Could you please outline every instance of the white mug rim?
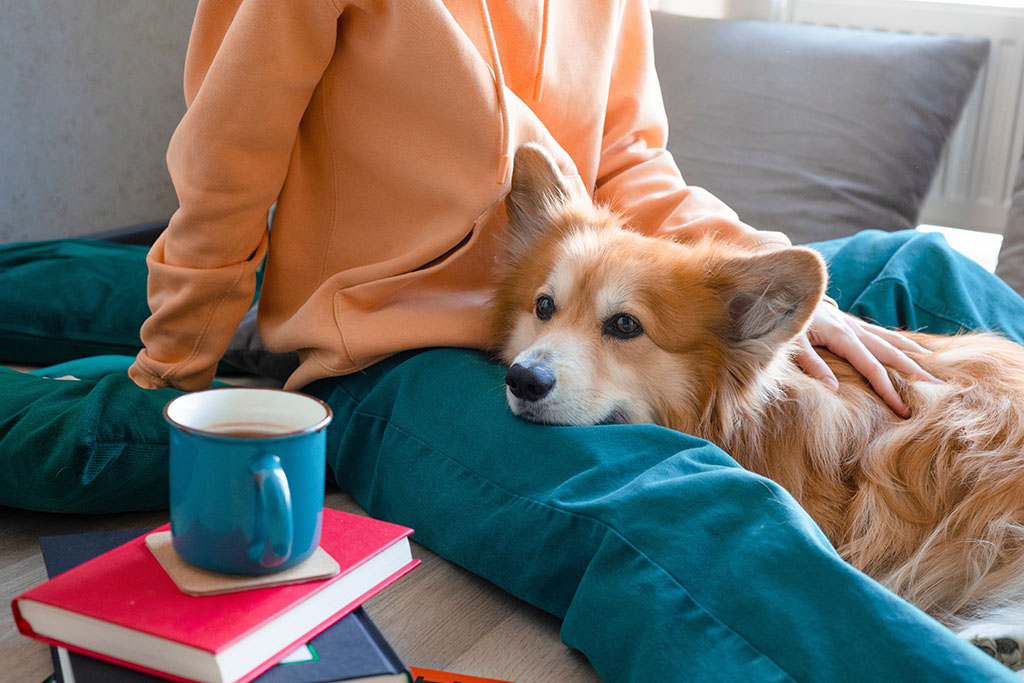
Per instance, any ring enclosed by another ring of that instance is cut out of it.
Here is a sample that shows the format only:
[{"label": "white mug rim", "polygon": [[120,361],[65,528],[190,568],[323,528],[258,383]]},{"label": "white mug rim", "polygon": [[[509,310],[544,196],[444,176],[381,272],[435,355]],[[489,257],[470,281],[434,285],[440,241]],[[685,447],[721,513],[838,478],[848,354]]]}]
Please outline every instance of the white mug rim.
[{"label": "white mug rim", "polygon": [[[316,397],[304,393],[269,387],[223,386],[189,392],[168,401],[163,408],[163,417],[172,427],[183,433],[217,439],[230,440],[257,440],[261,441],[273,439],[289,438],[317,432],[326,427],[333,418],[333,411],[327,403]],[[241,436],[228,434],[182,423],[171,416],[172,405],[179,401],[183,401],[200,394],[208,394],[212,392],[229,392],[236,391],[245,393],[258,392],[265,392],[277,394],[285,394],[314,402],[324,411],[323,417],[312,424],[293,430]]]}]

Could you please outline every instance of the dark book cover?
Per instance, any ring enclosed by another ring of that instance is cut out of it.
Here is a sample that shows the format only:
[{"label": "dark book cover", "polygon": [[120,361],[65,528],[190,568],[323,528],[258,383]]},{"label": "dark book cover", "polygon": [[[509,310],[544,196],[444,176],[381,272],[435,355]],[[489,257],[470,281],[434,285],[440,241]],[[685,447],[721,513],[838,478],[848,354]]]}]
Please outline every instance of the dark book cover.
[{"label": "dark book cover", "polygon": [[[359,607],[309,642],[306,661],[279,664],[255,679],[254,683],[304,683],[402,681],[411,680],[407,669],[363,608]],[[147,529],[41,537],[40,545],[47,574],[51,578],[109,550],[151,531]],[[162,683],[164,679],[51,646],[56,682],[61,683]]]}]

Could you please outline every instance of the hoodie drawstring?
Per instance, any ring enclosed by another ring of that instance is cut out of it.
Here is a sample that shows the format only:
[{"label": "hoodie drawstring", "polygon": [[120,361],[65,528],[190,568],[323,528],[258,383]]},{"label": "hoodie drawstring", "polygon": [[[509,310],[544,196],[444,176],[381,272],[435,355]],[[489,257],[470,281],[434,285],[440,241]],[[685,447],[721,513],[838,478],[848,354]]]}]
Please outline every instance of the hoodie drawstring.
[{"label": "hoodie drawstring", "polygon": [[494,73],[495,85],[501,123],[501,153],[497,183],[503,185],[507,178],[511,160],[509,115],[505,95],[505,84],[497,47],[487,5],[487,0],[478,0],[484,29],[486,35]]},{"label": "hoodie drawstring", "polygon": [[[486,0],[479,0],[480,13],[491,59],[501,122],[501,137],[498,184],[504,184],[507,179],[511,159],[509,114],[505,94],[505,83],[494,33]],[[549,0],[543,0],[542,7],[541,31],[533,93],[534,101],[540,101],[543,90],[549,29]]]},{"label": "hoodie drawstring", "polygon": [[534,85],[533,97],[535,101],[540,101],[542,94],[549,28],[549,0],[543,0],[542,11],[542,16],[541,35],[537,61],[537,67]]}]

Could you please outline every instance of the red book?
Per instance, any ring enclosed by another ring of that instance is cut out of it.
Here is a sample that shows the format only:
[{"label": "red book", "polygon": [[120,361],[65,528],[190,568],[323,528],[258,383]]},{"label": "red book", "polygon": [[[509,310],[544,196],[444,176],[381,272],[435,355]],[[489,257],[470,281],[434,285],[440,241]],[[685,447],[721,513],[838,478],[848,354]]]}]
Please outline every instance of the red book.
[{"label": "red book", "polygon": [[428,669],[417,667],[410,667],[410,671],[413,677],[412,683],[513,683],[509,681],[467,675]]},{"label": "red book", "polygon": [[144,535],[58,576],[16,597],[12,604],[16,624],[23,634],[50,644],[173,680],[230,683],[249,681],[273,665],[300,644],[306,642],[420,563],[410,555],[409,528],[324,508],[321,547],[337,561],[342,571],[332,578],[304,583],[195,598],[181,592],[145,545]]}]

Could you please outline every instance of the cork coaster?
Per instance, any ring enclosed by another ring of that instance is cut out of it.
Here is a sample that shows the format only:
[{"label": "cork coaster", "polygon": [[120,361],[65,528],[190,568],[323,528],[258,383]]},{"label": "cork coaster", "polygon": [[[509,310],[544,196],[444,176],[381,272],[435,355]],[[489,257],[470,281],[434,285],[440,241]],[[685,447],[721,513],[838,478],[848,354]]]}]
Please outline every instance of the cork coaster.
[{"label": "cork coaster", "polygon": [[180,558],[173,546],[170,531],[150,533],[145,539],[146,545],[180,590],[189,595],[200,597],[275,586],[279,586],[323,579],[337,575],[341,571],[337,561],[321,548],[317,548],[313,555],[298,565],[282,571],[262,576],[246,576],[222,574],[194,567]]}]

